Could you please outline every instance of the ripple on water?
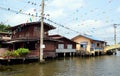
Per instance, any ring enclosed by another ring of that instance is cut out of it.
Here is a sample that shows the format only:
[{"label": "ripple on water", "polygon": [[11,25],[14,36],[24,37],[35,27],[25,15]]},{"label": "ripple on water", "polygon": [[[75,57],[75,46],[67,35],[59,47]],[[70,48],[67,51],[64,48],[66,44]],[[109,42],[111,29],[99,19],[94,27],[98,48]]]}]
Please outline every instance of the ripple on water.
[{"label": "ripple on water", "polygon": [[13,69],[12,70],[6,71],[2,71],[0,72],[0,76],[120,76],[120,63],[119,65],[120,61],[120,56],[112,55],[110,56],[104,56],[94,57],[84,58],[76,57],[68,58],[64,58],[59,60],[49,61],[49,63],[43,64],[42,65],[37,63],[30,64],[14,65],[8,66]]}]

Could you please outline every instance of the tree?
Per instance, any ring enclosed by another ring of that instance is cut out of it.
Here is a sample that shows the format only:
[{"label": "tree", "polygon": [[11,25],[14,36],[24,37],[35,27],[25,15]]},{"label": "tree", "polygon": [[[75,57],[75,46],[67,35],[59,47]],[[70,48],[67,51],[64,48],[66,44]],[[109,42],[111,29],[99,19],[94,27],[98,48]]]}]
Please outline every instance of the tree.
[{"label": "tree", "polygon": [[3,32],[9,32],[9,31],[5,29],[11,27],[10,25],[6,25],[1,22],[0,25],[0,31]]}]

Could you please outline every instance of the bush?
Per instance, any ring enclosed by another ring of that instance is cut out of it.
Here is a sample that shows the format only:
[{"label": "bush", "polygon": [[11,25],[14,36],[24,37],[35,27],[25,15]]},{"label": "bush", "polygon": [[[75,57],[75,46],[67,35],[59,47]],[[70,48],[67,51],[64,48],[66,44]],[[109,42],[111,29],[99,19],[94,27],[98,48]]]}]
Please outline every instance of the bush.
[{"label": "bush", "polygon": [[11,54],[11,56],[15,57],[19,57],[20,55],[18,52],[14,51],[12,51]]},{"label": "bush", "polygon": [[6,51],[3,56],[6,57],[11,57],[9,56],[14,57],[19,57],[20,56],[19,53],[18,53],[15,51]]},{"label": "bush", "polygon": [[9,56],[13,57],[26,56],[29,52],[29,50],[25,48],[20,48],[14,51],[6,51],[3,56],[6,57],[11,57]]},{"label": "bush", "polygon": [[20,48],[14,51],[17,52],[20,56],[24,56],[28,54],[29,53],[29,49],[24,48]]},{"label": "bush", "polygon": [[6,57],[11,56],[12,52],[10,51],[6,51],[3,55],[4,57],[8,56]]}]

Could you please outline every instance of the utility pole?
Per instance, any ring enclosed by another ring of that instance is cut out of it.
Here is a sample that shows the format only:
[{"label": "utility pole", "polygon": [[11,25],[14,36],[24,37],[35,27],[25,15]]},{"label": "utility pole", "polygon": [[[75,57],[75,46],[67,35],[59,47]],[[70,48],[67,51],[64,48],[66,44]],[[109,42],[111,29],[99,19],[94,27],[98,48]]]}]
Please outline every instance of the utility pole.
[{"label": "utility pole", "polygon": [[114,45],[116,45],[116,30],[117,26],[116,25],[118,24],[115,24],[113,25],[114,29]]},{"label": "utility pole", "polygon": [[116,29],[118,25],[120,25],[120,24],[114,24],[113,23],[114,31],[114,44],[116,45],[117,44],[116,35]]},{"label": "utility pole", "polygon": [[44,47],[43,42],[44,38],[43,40],[44,36],[43,38],[44,34],[44,0],[42,0],[41,7],[42,7],[41,18],[41,22],[40,26],[41,24],[40,33],[40,47],[39,56],[39,60],[40,62],[44,62],[43,55],[43,45]]}]

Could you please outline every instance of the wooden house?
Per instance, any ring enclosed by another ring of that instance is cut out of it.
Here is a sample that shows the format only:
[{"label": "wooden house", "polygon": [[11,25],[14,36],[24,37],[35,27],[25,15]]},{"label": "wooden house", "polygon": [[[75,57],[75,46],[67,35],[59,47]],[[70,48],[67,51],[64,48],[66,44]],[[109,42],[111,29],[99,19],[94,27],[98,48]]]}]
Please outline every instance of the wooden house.
[{"label": "wooden house", "polygon": [[11,34],[7,32],[0,32],[0,42],[4,41],[11,40]]},{"label": "wooden house", "polygon": [[3,43],[10,40],[11,40],[11,34],[7,32],[0,32],[0,58],[2,58],[3,53],[6,52],[7,49],[4,47],[8,46]]},{"label": "wooden house", "polygon": [[[41,28],[40,22],[30,22],[32,23],[27,23],[19,24],[19,25],[8,28],[8,30],[11,30],[12,32],[12,40],[5,43],[10,45],[13,46],[9,49],[11,50],[15,50],[19,48],[28,48],[30,50],[30,54],[26,57],[31,58],[37,58],[39,57],[40,41],[40,26]],[[44,53],[44,58],[49,57],[55,57],[55,49],[56,49],[55,45],[56,41],[50,38],[49,39],[48,32],[51,30],[56,28],[54,27],[53,26],[49,24],[44,22],[44,33],[43,31],[44,35],[44,45],[45,45],[43,53]]]},{"label": "wooden house", "polygon": [[67,56],[65,55],[69,56],[74,55],[74,54],[76,51],[76,42],[73,41],[65,37],[58,35],[52,35],[48,36],[55,40],[59,40],[60,41],[56,43],[56,55],[59,56]]},{"label": "wooden house", "polygon": [[102,54],[100,53],[104,53],[104,46],[106,46],[106,42],[102,40],[100,40],[94,37],[87,35],[79,35],[71,39],[74,41],[78,43],[80,43],[76,45],[76,47],[77,53],[81,55],[81,54],[84,55],[92,55],[90,54],[94,55],[96,54],[97,55]]},{"label": "wooden house", "polygon": [[6,46],[4,43],[5,42],[11,40],[11,34],[7,32],[0,32],[0,48],[2,48]]}]

